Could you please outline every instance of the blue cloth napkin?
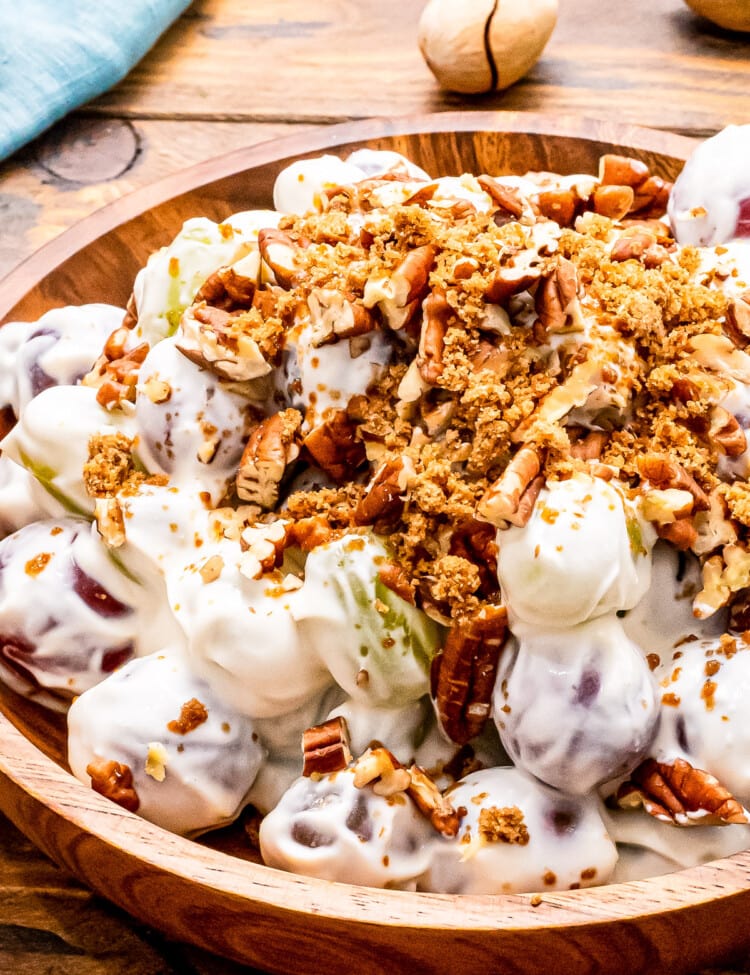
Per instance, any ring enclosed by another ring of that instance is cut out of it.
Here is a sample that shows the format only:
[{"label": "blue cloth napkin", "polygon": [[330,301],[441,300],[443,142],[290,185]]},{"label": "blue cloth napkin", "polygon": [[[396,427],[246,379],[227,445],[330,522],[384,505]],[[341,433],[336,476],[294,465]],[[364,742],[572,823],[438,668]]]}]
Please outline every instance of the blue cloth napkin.
[{"label": "blue cloth napkin", "polygon": [[163,31],[190,5],[190,0],[0,0],[0,159],[5,158],[75,107],[91,99],[120,81],[155,42]]}]

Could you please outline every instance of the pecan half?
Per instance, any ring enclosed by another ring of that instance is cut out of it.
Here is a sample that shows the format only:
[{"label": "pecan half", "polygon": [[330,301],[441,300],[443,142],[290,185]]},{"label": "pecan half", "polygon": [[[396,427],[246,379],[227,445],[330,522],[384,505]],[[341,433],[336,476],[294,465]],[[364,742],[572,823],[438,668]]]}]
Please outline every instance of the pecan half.
[{"label": "pecan half", "polygon": [[352,762],[352,755],[350,749],[348,727],[345,719],[339,716],[305,730],[302,737],[302,746],[304,761],[302,775],[306,777],[329,774],[346,768]]},{"label": "pecan half", "polygon": [[431,672],[432,695],[436,703],[437,714],[444,731],[452,741],[462,745],[480,733],[490,712],[492,692],[500,653],[507,636],[507,612],[503,606],[485,605],[473,618],[455,623],[450,629],[443,649],[433,660]]},{"label": "pecan half", "polygon": [[364,443],[356,437],[357,426],[348,416],[345,410],[337,410],[329,417],[304,437],[303,445],[315,464],[328,474],[337,484],[345,481],[366,459]]},{"label": "pecan half", "polygon": [[477,506],[477,511],[480,517],[499,528],[506,528],[510,524],[525,524],[532,511],[523,511],[526,521],[521,521],[519,511],[523,495],[540,474],[544,458],[542,453],[534,446],[525,445],[520,448],[498,479],[489,487]]},{"label": "pecan half", "polygon": [[377,306],[386,324],[393,330],[400,330],[409,324],[414,317],[421,301],[427,293],[429,275],[437,255],[437,248],[430,243],[411,250],[389,274],[376,276],[367,280],[364,288],[363,301],[365,308],[373,308]]},{"label": "pecan half", "polygon": [[485,291],[485,301],[495,304],[505,304],[513,296],[529,289],[542,277],[542,267],[535,250],[521,255],[516,255],[512,262],[497,268]]},{"label": "pecan half", "polygon": [[445,336],[454,313],[442,289],[435,289],[424,302],[419,348],[416,361],[421,378],[430,385],[435,385],[439,380],[444,368],[443,355]]},{"label": "pecan half", "polygon": [[272,508],[278,500],[280,485],[287,469],[298,457],[299,450],[294,438],[302,423],[302,416],[297,410],[287,409],[271,416],[262,421],[251,433],[241,458],[236,478],[237,496],[242,500],[257,504],[266,509]]},{"label": "pecan half", "polygon": [[536,292],[535,306],[542,328],[547,332],[560,332],[571,326],[577,327],[581,319],[581,311],[578,296],[578,277],[575,265],[565,258],[560,258],[551,273],[544,276]]},{"label": "pecan half", "polygon": [[128,765],[111,760],[97,759],[87,765],[86,774],[90,777],[92,789],[129,811],[136,812],[141,804],[134,786],[132,772]]},{"label": "pecan half", "polygon": [[620,786],[615,797],[617,804],[624,808],[642,805],[649,814],[660,820],[682,826],[698,823],[702,825],[731,824],[747,824],[750,820],[747,810],[740,803],[714,776],[703,770],[695,768],[684,759],[677,759],[671,763],[661,763],[648,758],[632,772],[629,781]]}]

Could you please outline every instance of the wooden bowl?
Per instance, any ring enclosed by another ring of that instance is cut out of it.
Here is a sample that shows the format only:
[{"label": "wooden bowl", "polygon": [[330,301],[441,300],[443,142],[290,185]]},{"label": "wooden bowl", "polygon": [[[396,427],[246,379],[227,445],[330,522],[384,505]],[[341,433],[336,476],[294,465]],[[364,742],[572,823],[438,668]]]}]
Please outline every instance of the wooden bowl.
[{"label": "wooden bowl", "polygon": [[[64,721],[6,691],[0,692],[0,807],[37,845],[78,878],[150,925],[236,960],[287,973],[404,972],[424,973],[531,972],[688,972],[715,961],[750,941],[750,852],[648,881],[576,891],[530,895],[456,897],[369,889],[296,877],[177,837],[121,809],[73,779],[64,766]],[[681,137],[608,123],[509,113],[471,113],[355,123],[305,133],[206,162],[110,205],[53,241],[10,275],[1,288],[0,318],[35,318],[52,306],[89,301],[126,302],[135,273],[152,250],[168,241],[188,216],[204,214],[218,220],[238,210],[269,205],[274,177],[293,158],[329,150],[344,152],[362,146],[397,149],[433,173],[525,171],[594,172],[601,153],[622,150],[644,160],[659,175],[674,179],[694,143]]]}]

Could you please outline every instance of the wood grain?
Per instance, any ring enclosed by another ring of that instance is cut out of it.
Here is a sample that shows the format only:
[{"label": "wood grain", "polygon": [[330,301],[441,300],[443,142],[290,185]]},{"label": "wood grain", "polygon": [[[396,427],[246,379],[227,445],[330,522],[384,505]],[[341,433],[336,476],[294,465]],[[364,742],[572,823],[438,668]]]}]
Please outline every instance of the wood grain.
[{"label": "wood grain", "polygon": [[695,16],[680,0],[638,0],[619,4],[590,0],[562,0],[558,25],[538,65],[510,91],[472,100],[441,91],[418,53],[416,28],[424,0],[384,0],[367,4],[357,0],[261,0],[252,3],[199,0],[118,88],[94,102],[88,111],[124,117],[249,120],[292,120],[326,122],[378,115],[394,115],[456,108],[525,110],[607,117],[616,109],[617,120],[696,134],[709,134],[732,122],[748,121],[750,82],[750,41],[744,36],[721,31]]},{"label": "wood grain", "polygon": [[91,213],[140,187],[147,186],[172,173],[216,155],[257,144],[306,127],[275,123],[184,122],[179,121],[121,120],[73,115],[0,168],[0,278],[40,247]]},{"label": "wood grain", "polygon": [[[490,897],[426,895],[352,887],[285,874],[182,839],[141,820],[76,782],[49,754],[61,759],[63,748],[59,726],[5,692],[0,697],[0,805],[13,822],[62,867],[148,924],[234,960],[285,973],[351,972],[352,958],[363,975],[392,971],[442,973],[448,957],[453,974],[501,970],[525,975],[534,972],[687,972],[750,949],[750,852],[664,877],[624,885],[546,894],[537,905],[529,895]],[[0,313],[39,312],[46,304],[99,297],[103,288],[129,290],[131,274],[154,244],[171,233],[188,212],[207,212],[218,217],[240,206],[266,202],[275,174],[290,156],[317,151],[326,143],[348,148],[362,144],[397,148],[434,172],[519,171],[530,166],[568,171],[594,170],[599,153],[622,148],[643,158],[660,174],[674,177],[692,143],[679,137],[602,123],[555,119],[538,116],[489,114],[358,123],[258,147],[206,163],[116,203],[52,243],[8,280]],[[51,920],[30,910],[50,938],[56,935]],[[23,936],[11,924],[7,934],[23,947]]]}]

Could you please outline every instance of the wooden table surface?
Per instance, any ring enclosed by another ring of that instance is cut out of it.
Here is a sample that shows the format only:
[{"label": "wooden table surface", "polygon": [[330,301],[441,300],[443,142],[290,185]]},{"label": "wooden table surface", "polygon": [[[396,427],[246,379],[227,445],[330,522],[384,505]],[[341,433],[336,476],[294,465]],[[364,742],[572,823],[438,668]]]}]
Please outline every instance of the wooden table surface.
[{"label": "wooden table surface", "polygon": [[[702,138],[731,123],[750,122],[750,35],[729,34],[697,18],[678,0],[560,0],[560,20],[542,59],[528,76],[506,93],[469,99],[440,91],[418,53],[415,31],[423,0],[197,0],[126,80],[116,88],[67,118],[0,168],[0,276],[79,219],[121,195],[201,160],[313,125],[376,115],[396,116],[428,111],[508,109],[609,117]],[[238,975],[249,970],[163,938],[85,890],[42,856],[0,815],[0,973],[59,975]],[[748,959],[733,959],[735,970],[750,972]]]}]

